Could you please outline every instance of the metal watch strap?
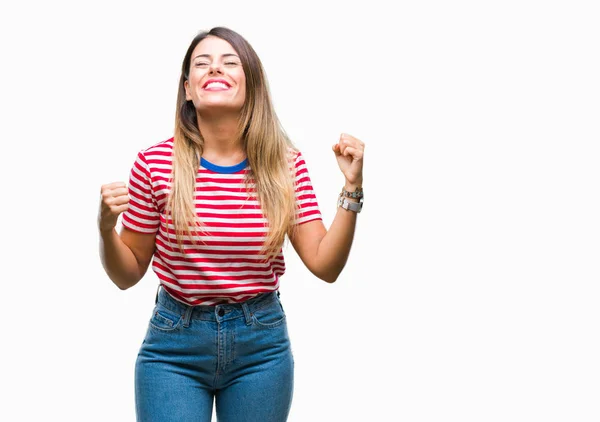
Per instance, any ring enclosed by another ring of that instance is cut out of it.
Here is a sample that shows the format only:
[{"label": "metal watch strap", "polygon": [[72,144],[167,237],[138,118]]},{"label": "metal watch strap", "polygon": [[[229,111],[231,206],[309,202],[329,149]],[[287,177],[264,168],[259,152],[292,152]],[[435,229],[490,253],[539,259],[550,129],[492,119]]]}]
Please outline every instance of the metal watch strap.
[{"label": "metal watch strap", "polygon": [[358,199],[362,199],[364,196],[363,188],[361,187],[357,187],[354,192],[348,191],[346,191],[345,188],[342,188],[342,191],[340,195],[344,196],[348,198]]},{"label": "metal watch strap", "polygon": [[358,202],[348,201],[347,197],[340,196],[338,203],[338,205],[347,210],[359,213],[361,212],[363,204],[363,200],[362,199]]}]

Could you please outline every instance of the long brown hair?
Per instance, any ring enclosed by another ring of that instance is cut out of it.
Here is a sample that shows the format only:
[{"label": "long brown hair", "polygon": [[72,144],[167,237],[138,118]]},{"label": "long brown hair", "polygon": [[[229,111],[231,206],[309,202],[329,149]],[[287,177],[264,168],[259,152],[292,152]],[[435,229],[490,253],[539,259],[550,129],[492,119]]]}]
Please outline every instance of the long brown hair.
[{"label": "long brown hair", "polygon": [[196,46],[208,36],[215,36],[228,42],[239,55],[246,78],[246,89],[245,102],[240,113],[237,136],[242,142],[251,171],[246,177],[246,187],[251,182],[255,183],[256,194],[262,210],[268,222],[268,233],[261,253],[269,257],[276,255],[292,225],[296,210],[294,187],[293,163],[290,163],[289,151],[295,148],[281,126],[273,107],[266,77],[261,61],[253,48],[241,35],[225,27],[215,27],[208,31],[200,32],[192,41],[183,60],[177,102],[172,169],[171,192],[166,206],[167,226],[171,215],[179,248],[183,251],[183,236],[198,235],[201,225],[195,210],[195,183],[204,144],[198,125],[196,110],[192,101],[186,100],[185,83],[188,80],[192,54]]}]

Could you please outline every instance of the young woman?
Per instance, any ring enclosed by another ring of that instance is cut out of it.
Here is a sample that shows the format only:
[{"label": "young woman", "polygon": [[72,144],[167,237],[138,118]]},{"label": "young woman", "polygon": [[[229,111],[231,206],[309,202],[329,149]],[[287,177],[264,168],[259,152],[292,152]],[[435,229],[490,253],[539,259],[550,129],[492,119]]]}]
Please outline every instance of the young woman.
[{"label": "young woman", "polygon": [[[197,35],[192,41],[183,60],[177,103],[174,137],[140,151],[130,173],[129,185],[119,182],[102,185],[99,218],[101,260],[108,277],[122,290],[133,286],[143,277],[150,263],[160,282],[158,298],[135,366],[136,413],[139,421],[210,421],[214,399],[219,421],[286,421],[292,401],[294,363],[278,288],[285,269],[282,247],[286,234],[306,267],[319,279],[334,283],[344,267],[350,251],[358,212],[362,206],[362,176],[364,143],[344,133],[332,148],[345,180],[335,217],[329,229],[325,229],[303,157],[287,138],[275,114],[261,62],[250,44],[240,34],[220,26]],[[115,229],[119,214],[123,213],[120,234]]]}]

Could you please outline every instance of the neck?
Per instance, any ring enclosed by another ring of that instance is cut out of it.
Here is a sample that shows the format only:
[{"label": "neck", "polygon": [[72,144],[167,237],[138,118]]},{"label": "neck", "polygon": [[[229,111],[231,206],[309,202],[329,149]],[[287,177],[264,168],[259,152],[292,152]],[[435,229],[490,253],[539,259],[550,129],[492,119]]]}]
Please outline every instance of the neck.
[{"label": "neck", "polygon": [[202,157],[212,163],[218,165],[228,166],[237,164],[244,160],[246,156],[241,139],[237,139],[238,131],[239,114],[232,115],[228,114],[213,115],[197,114],[198,119],[199,129],[204,141]]}]

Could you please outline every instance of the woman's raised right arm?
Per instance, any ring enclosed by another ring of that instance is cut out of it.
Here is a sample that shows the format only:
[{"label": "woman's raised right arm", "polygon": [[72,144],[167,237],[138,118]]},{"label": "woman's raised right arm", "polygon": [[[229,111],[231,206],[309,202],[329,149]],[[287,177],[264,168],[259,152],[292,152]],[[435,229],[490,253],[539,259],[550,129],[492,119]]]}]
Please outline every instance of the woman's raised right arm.
[{"label": "woman's raised right arm", "polygon": [[148,268],[155,250],[155,234],[149,234],[136,232],[123,227],[119,236],[115,229],[118,217],[123,212],[128,209],[129,199],[127,186],[121,182],[116,182],[101,186],[101,200],[98,218],[98,224],[100,235],[100,256],[102,264],[107,274],[116,286],[123,290],[133,286],[143,277]]}]

